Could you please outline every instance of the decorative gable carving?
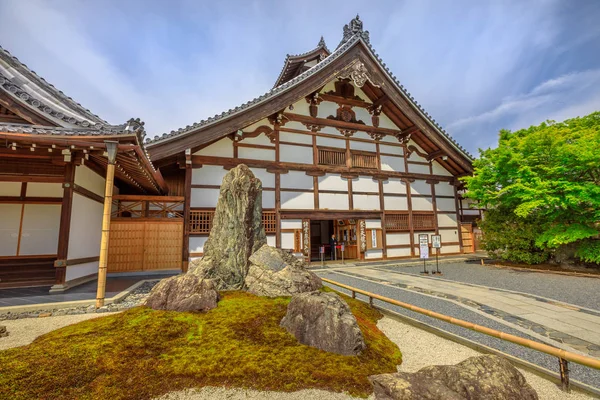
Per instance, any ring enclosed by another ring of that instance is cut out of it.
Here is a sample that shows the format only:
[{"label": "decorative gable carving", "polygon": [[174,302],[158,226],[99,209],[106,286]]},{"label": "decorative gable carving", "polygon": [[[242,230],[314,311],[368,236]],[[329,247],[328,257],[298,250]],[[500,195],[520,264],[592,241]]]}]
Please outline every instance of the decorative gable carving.
[{"label": "decorative gable carving", "polygon": [[365,102],[366,101],[354,93],[355,91],[354,86],[350,83],[350,79],[349,79],[343,77],[334,82],[335,90],[326,92],[326,94],[343,97],[343,98],[356,100]]},{"label": "decorative gable carving", "polygon": [[327,117],[329,119],[346,122],[350,122],[365,125],[365,123],[361,120],[356,120],[356,115],[354,111],[349,105],[342,105],[337,109],[336,116],[331,115]]}]

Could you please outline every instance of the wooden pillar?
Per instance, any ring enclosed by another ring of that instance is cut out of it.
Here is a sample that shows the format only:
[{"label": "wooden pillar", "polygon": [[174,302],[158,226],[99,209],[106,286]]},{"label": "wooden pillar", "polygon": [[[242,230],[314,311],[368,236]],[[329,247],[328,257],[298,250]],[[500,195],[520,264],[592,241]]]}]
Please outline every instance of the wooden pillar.
[{"label": "wooden pillar", "polygon": [[281,184],[281,176],[280,172],[275,172],[275,201],[276,223],[276,248],[281,248],[281,216],[280,212],[281,208],[281,192],[280,188]]},{"label": "wooden pillar", "polygon": [[189,246],[190,224],[191,191],[192,173],[191,155],[187,154],[190,151],[186,150],[185,180],[184,183],[184,212],[183,233],[182,256],[182,272],[187,272],[189,263]]},{"label": "wooden pillar", "polygon": [[117,142],[112,142],[111,147],[107,141],[107,152],[109,152],[106,176],[102,226],[102,232],[100,250],[99,263],[98,282],[96,304],[96,308],[104,307],[108,255],[111,215],[113,189],[114,181],[116,153],[117,149]]},{"label": "wooden pillar", "polygon": [[387,233],[386,228],[385,207],[384,203],[383,186],[383,180],[379,178],[378,182],[379,190],[379,201],[381,213],[382,240],[383,255],[383,259],[387,259],[387,241],[386,235]]},{"label": "wooden pillar", "polygon": [[59,233],[57,253],[57,259],[55,262],[55,284],[60,285],[64,284],[66,279],[66,261],[68,257],[68,251],[72,210],[73,192],[75,172],[75,166],[73,162],[68,162],[65,167],[65,170],[63,188],[63,197],[61,207],[61,213],[59,229]]}]

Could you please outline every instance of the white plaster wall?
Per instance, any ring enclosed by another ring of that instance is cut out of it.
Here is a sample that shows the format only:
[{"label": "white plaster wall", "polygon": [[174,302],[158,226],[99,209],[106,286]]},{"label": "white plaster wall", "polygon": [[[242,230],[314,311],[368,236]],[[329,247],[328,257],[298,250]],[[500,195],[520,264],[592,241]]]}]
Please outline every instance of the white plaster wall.
[{"label": "white plaster wall", "polygon": [[225,137],[201,149],[194,153],[194,155],[214,156],[219,157],[233,157],[233,143],[231,139]]},{"label": "white plaster wall", "polygon": [[336,116],[337,112],[338,106],[336,103],[328,101],[324,101],[319,104],[318,108],[318,112],[317,116],[320,118],[326,118],[331,115]]},{"label": "white plaster wall", "polygon": [[354,209],[359,210],[379,210],[380,208],[379,195],[353,195],[353,203]]},{"label": "white plaster wall", "polygon": [[[317,145],[320,146],[332,147],[336,148],[345,149],[346,147],[346,140],[340,135],[341,139],[338,139],[326,137],[317,136]],[[340,133],[336,131],[338,135]]]},{"label": "white plaster wall", "polygon": [[292,232],[282,232],[281,235],[281,248],[284,249],[288,249],[293,250],[294,248],[294,233]]},{"label": "white plaster wall", "polygon": [[263,118],[263,119],[256,122],[242,129],[246,132],[251,132],[255,130],[257,128],[261,126],[267,126],[271,128],[273,128],[273,127],[267,118]]},{"label": "white plaster wall", "polygon": [[[415,152],[412,152],[409,158],[410,161],[416,161],[425,162],[428,161],[424,158],[420,156]],[[408,146],[412,146],[416,148],[419,152],[424,153],[426,153],[423,149],[412,140],[410,140],[408,144]]]},{"label": "white plaster wall", "polygon": [[60,221],[61,205],[35,204],[26,204],[24,210],[22,225],[19,255],[48,255],[57,253],[58,238]]},{"label": "white plaster wall", "polygon": [[200,168],[192,168],[192,184],[211,185],[218,185],[220,186],[224,177],[228,171],[221,166],[208,165],[204,165]]},{"label": "white plaster wall", "polygon": [[343,210],[349,210],[349,198],[348,194],[342,193],[338,194],[324,193],[319,193],[319,205],[320,209]]},{"label": "white plaster wall", "polygon": [[356,141],[350,140],[350,148],[355,150],[359,150],[372,152],[376,153],[376,145],[374,141],[370,143],[360,141]]},{"label": "white plaster wall", "polygon": [[397,257],[407,257],[411,256],[411,253],[410,248],[395,248],[393,249],[387,249],[387,256],[388,258]]},{"label": "white plaster wall", "polygon": [[451,173],[443,167],[438,162],[434,160],[433,162],[432,160],[432,166],[433,174],[447,176],[452,176],[452,173]]},{"label": "white plaster wall", "polygon": [[262,205],[263,209],[271,209],[275,208],[275,192],[273,191],[263,191],[262,194]]},{"label": "white plaster wall", "polygon": [[86,276],[92,275],[98,273],[98,267],[99,261],[94,261],[96,262],[92,262],[70,266],[67,266],[66,270],[66,274],[65,281],[68,282],[75,279]]},{"label": "white plaster wall", "polygon": [[459,228],[455,228],[457,229],[451,230],[444,229],[439,231],[441,236],[442,241],[442,245],[445,243],[454,243],[459,242],[458,229]]},{"label": "white plaster wall", "polygon": [[404,159],[401,157],[397,157],[391,156],[381,155],[381,169],[385,171],[405,172],[405,168]]},{"label": "white plaster wall", "polygon": [[379,219],[367,219],[369,220],[365,220],[365,223],[366,229],[380,229],[381,227],[381,220]]},{"label": "white plaster wall", "polygon": [[[26,196],[31,197],[47,197],[62,198],[63,196],[64,190],[61,183],[45,183],[31,182],[27,184]],[[101,194],[103,197],[103,187]],[[104,183],[101,184],[104,185]]]},{"label": "white plaster wall", "polygon": [[285,162],[299,163],[306,164],[313,164],[313,152],[312,148],[299,146],[289,145],[280,144],[280,160],[285,160]]},{"label": "white plaster wall", "polygon": [[[387,145],[384,143],[380,143],[380,152],[382,153],[386,153],[394,155],[396,155],[403,158],[404,152],[403,148],[398,146]],[[395,143],[397,143],[397,141],[398,140],[393,137],[391,137],[392,139],[396,141]]]},{"label": "white plaster wall", "polygon": [[411,194],[431,195],[431,185],[422,180],[414,180],[416,181],[410,183],[411,185]]},{"label": "white plaster wall", "polygon": [[370,192],[379,193],[379,182],[370,177],[365,177],[364,176],[353,179],[352,182],[353,191],[362,192]]},{"label": "white plaster wall", "polygon": [[[358,131],[354,133],[350,139],[352,142],[352,139],[363,139],[371,141],[374,143],[372,138],[370,137],[368,133],[362,131]],[[369,120],[370,122],[370,117]]]},{"label": "white plaster wall", "polygon": [[319,133],[324,134],[329,134],[339,136],[340,139],[345,140],[344,136],[342,135],[340,131],[333,127],[329,126],[325,126],[324,128],[323,126],[319,132]]},{"label": "white plaster wall", "polygon": [[442,246],[442,248],[440,250],[440,254],[449,254],[460,253],[460,246],[458,245],[453,245],[451,246]]},{"label": "white plaster wall", "polygon": [[294,192],[290,192],[280,191],[281,201],[281,209],[314,209],[314,192],[306,193]]},{"label": "white plaster wall", "polygon": [[[1,218],[0,229],[0,256],[15,256],[17,248],[22,205],[18,204],[0,204],[0,214]],[[20,189],[20,182],[19,185],[19,191]]]},{"label": "white plaster wall", "polygon": [[202,253],[203,251],[203,247],[206,242],[208,238],[208,236],[190,236],[189,239],[189,249],[190,253]]},{"label": "white plaster wall", "polygon": [[381,250],[374,249],[372,250],[367,250],[365,253],[365,259],[379,259],[383,257],[383,251]]},{"label": "white plaster wall", "polygon": [[438,222],[438,227],[457,227],[457,223],[456,214],[437,214]]},{"label": "white plaster wall", "polygon": [[[302,99],[294,103],[293,104],[293,113],[304,115],[310,115],[309,104],[304,97]],[[307,65],[309,64],[304,64]]]},{"label": "white plaster wall", "polygon": [[92,200],[78,194],[74,192],[71,218],[68,251],[68,259],[73,259],[98,256],[100,253],[100,247],[102,230],[103,204]]},{"label": "white plaster wall", "polygon": [[424,174],[430,174],[430,170],[429,165],[415,164],[408,163],[408,172]]},{"label": "white plaster wall", "polygon": [[386,181],[383,182],[383,189],[384,193],[397,194],[406,194],[406,186],[405,182],[399,179],[391,178]]},{"label": "white plaster wall", "polygon": [[[371,126],[372,126],[372,118],[368,111],[364,108],[360,107],[353,107],[354,112],[355,110],[356,120],[359,120],[358,121],[362,120],[366,125]],[[365,98],[366,101],[369,98]]]},{"label": "white plaster wall", "polygon": [[75,184],[85,188],[100,196],[104,197],[105,191],[105,179],[86,166],[82,165],[77,167],[75,171]]},{"label": "white plaster wall", "polygon": [[408,210],[408,205],[407,198],[405,197],[399,197],[385,196],[384,194],[384,204],[385,210],[391,211],[392,210]]},{"label": "white plaster wall", "polygon": [[203,189],[191,188],[191,199],[190,203],[191,207],[195,207],[214,208],[216,207],[220,191],[217,189]]},{"label": "white plaster wall", "polygon": [[444,182],[439,183],[435,185],[436,196],[453,196],[454,198],[454,186]]},{"label": "white plaster wall", "polygon": [[267,137],[265,133],[261,133],[259,136],[255,137],[248,137],[244,138],[241,144],[253,144],[266,146],[275,147],[275,144],[271,142],[269,138]]},{"label": "white plaster wall", "polygon": [[21,187],[21,183],[19,182],[0,182],[0,196],[20,196]]},{"label": "white plaster wall", "polygon": [[276,155],[273,147],[273,150],[267,149],[263,149],[243,147],[238,147],[238,157],[244,159],[264,160],[269,161],[275,161]]},{"label": "white plaster wall", "polygon": [[347,179],[340,176],[342,175],[334,174],[326,174],[326,175],[318,177],[319,190],[336,190],[348,192],[348,186]]},{"label": "white plaster wall", "polygon": [[412,209],[416,211],[432,211],[433,209],[433,204],[431,198],[417,198],[413,197],[411,198],[412,202]]},{"label": "white plaster wall", "polygon": [[307,173],[300,171],[290,171],[286,174],[282,174],[280,180],[280,185],[282,189],[288,188],[295,189],[304,189],[313,190],[314,186],[313,177],[305,174]]},{"label": "white plaster wall", "polygon": [[281,222],[281,229],[302,229],[302,220],[300,219],[282,219]]},{"label": "white plaster wall", "polygon": [[453,199],[449,199],[444,198],[440,199],[436,199],[436,205],[438,210],[443,211],[456,211],[456,207],[455,200]]},{"label": "white plaster wall", "polygon": [[386,236],[386,244],[390,246],[395,245],[409,245],[410,243],[410,233],[387,233]]},{"label": "white plaster wall", "polygon": [[[383,128],[394,129],[398,129],[398,128],[385,113],[381,112],[379,119],[379,126]],[[397,141],[397,139],[393,138],[393,139]]]},{"label": "white plaster wall", "polygon": [[[286,142],[306,144],[312,144],[312,135],[308,134],[300,134],[281,131],[279,134],[279,140]],[[302,124],[301,129],[306,129]],[[289,123],[285,125],[287,127],[292,123]]]},{"label": "white plaster wall", "polygon": [[276,236],[274,235],[266,235],[267,243],[269,246],[276,247]]},{"label": "white plaster wall", "polygon": [[263,188],[275,188],[275,174],[267,172],[267,170],[263,168],[250,168],[250,169],[257,178],[261,180]]}]

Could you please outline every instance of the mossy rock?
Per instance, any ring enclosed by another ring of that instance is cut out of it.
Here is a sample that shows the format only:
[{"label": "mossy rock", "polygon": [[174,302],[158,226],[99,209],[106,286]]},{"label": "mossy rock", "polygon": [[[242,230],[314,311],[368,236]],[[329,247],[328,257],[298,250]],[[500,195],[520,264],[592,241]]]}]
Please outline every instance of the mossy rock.
[{"label": "mossy rock", "polygon": [[208,386],[220,386],[279,391],[293,391],[310,388],[349,393],[358,396],[366,396],[373,391],[367,376],[394,372],[401,361],[401,351],[375,325],[382,315],[362,302],[344,296],[357,320],[364,335],[367,348],[358,356],[342,356],[303,345],[278,325],[285,314],[290,298],[266,298],[239,291],[223,292],[218,307],[206,313],[156,311],[146,307],[138,307],[122,313],[74,324],[41,336],[30,345],[0,352],[0,399],[148,399],[171,391]]}]

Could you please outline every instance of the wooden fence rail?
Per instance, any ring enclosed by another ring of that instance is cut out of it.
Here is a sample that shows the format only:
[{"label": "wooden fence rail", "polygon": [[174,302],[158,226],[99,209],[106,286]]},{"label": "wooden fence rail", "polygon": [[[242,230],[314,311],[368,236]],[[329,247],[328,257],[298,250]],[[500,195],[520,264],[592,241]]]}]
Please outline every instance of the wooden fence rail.
[{"label": "wooden fence rail", "polygon": [[468,329],[536,350],[557,357],[559,361],[562,390],[569,391],[569,377],[568,360],[591,368],[600,369],[600,359],[584,356],[551,346],[489,328],[439,313],[366,291],[322,277],[322,281],[351,291],[353,299],[357,293],[367,296],[369,299],[369,304],[373,306],[373,300],[376,299],[394,305]]}]

